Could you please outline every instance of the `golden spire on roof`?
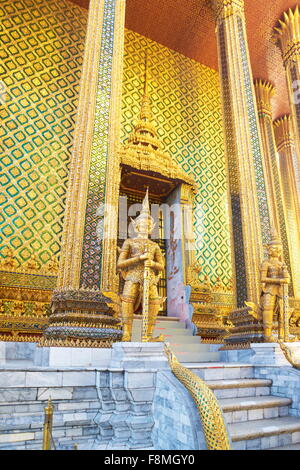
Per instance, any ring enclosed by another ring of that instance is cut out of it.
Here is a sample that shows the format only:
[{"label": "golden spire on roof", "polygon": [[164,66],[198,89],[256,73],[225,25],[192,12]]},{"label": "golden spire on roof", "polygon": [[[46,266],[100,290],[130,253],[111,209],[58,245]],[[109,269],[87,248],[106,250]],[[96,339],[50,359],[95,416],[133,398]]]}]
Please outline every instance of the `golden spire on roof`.
[{"label": "golden spire on roof", "polygon": [[144,90],[142,99],[140,115],[138,122],[128,140],[128,144],[151,146],[154,150],[161,149],[161,144],[157,137],[156,129],[152,123],[153,117],[151,107],[151,101],[149,95],[149,82],[148,51],[146,51],[145,60],[144,86]]},{"label": "golden spire on roof", "polygon": [[144,86],[140,113],[138,121],[129,137],[127,142],[122,147],[120,153],[121,159],[121,163],[139,170],[154,172],[169,178],[187,183],[195,187],[195,182],[193,176],[187,174],[172,158],[169,154],[162,149],[162,144],[158,138],[156,130],[152,123],[153,117],[151,107],[151,100],[149,96],[149,69],[148,52],[146,52],[145,59]]}]

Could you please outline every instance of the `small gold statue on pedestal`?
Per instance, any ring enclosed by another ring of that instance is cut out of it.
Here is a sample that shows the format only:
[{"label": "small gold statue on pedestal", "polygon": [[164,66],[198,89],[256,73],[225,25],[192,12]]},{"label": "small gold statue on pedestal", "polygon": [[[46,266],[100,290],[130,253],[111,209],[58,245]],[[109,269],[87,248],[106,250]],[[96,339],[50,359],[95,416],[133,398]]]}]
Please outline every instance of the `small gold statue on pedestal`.
[{"label": "small gold statue on pedestal", "polygon": [[278,341],[289,340],[288,324],[289,320],[288,316],[289,312],[288,303],[288,286],[290,279],[286,264],[280,260],[282,249],[282,244],[274,232],[272,235],[271,240],[268,246],[268,259],[264,260],[260,268],[262,286],[261,299],[261,305],[260,305],[263,323],[264,333],[264,342],[275,342],[272,332],[274,314],[278,311]]},{"label": "small gold statue on pedestal", "polygon": [[143,309],[143,322],[142,341],[163,341],[162,335],[154,339],[152,336],[157,316],[162,304],[165,299],[159,297],[157,287],[161,272],[164,268],[164,260],[160,248],[158,244],[148,239],[149,234],[151,234],[155,226],[154,221],[150,214],[148,196],[148,189],[139,215],[134,222],[133,220],[134,229],[137,234],[136,238],[128,239],[124,242],[121,250],[117,264],[117,269],[122,273],[125,283],[121,299],[121,314],[123,326],[123,334],[122,341],[131,341],[133,317],[135,311],[142,301]]}]

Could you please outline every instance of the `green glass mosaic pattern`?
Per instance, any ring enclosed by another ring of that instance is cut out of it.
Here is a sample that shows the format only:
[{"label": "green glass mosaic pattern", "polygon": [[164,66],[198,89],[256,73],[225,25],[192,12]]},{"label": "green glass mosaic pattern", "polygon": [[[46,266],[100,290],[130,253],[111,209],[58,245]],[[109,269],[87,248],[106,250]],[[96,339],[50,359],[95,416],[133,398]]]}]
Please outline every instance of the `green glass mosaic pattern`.
[{"label": "green glass mosaic pattern", "polygon": [[126,31],[125,42],[123,105],[123,124],[122,141],[126,140],[138,118],[143,88],[145,51],[148,47],[150,80],[149,91],[158,134],[165,148],[188,174],[193,174],[199,186],[195,204],[195,229],[198,262],[202,265],[202,275],[208,275],[213,284],[219,276],[225,287],[229,284],[232,274],[230,248],[229,221],[222,125],[219,78],[217,73],[209,68],[183,56],[131,31]]},{"label": "green glass mosaic pattern", "polygon": [[76,111],[87,19],[86,11],[66,0],[1,0],[0,5],[1,36],[2,42],[0,72],[3,90],[1,111],[3,127],[0,148],[1,159],[0,230],[0,252],[3,257],[7,246],[13,249],[20,266],[34,252],[41,267],[54,255],[59,255],[65,199],[66,186]]}]

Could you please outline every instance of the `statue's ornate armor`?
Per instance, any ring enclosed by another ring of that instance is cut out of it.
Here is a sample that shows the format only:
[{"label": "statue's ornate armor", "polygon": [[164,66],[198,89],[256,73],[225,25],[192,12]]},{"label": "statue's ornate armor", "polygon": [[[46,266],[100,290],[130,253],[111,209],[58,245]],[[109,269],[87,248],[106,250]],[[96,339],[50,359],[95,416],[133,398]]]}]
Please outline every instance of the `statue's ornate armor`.
[{"label": "statue's ornate armor", "polygon": [[134,311],[138,308],[142,300],[143,291],[144,269],[144,261],[140,260],[140,256],[149,253],[149,259],[153,262],[150,272],[149,303],[148,336],[151,339],[157,315],[160,309],[163,300],[158,296],[157,285],[160,277],[160,273],[164,267],[164,260],[159,245],[148,239],[133,238],[135,239],[127,239],[124,243],[118,260],[117,267],[121,272],[125,282],[123,293],[121,297],[122,305],[121,309],[122,313],[123,331],[123,341],[129,341],[131,337],[132,324]]},{"label": "statue's ornate armor", "polygon": [[[135,238],[133,239],[129,239],[124,242],[119,258],[117,267],[119,268],[125,281],[142,284],[143,283],[144,269],[144,263],[138,258],[147,252],[151,255],[150,259],[156,263],[156,266],[153,266],[150,276],[150,284],[156,284],[159,280],[160,276],[159,272],[163,269],[164,263],[163,257],[160,248],[158,244],[148,239],[143,239]],[[157,274],[154,272],[157,271]]]},{"label": "statue's ornate armor", "polygon": [[274,315],[278,310],[279,314],[282,307],[280,304],[283,294],[282,282],[289,283],[289,275],[285,263],[279,259],[281,251],[281,242],[274,236],[269,245],[269,249],[277,249],[278,253],[274,258],[269,255],[269,258],[263,261],[260,269],[261,273],[262,288],[261,295],[261,307],[264,329],[264,333],[265,341],[274,341],[272,335],[272,331]]},{"label": "statue's ornate armor", "polygon": [[160,298],[158,294],[157,287],[161,272],[164,268],[164,260],[159,245],[148,238],[154,227],[154,221],[150,213],[148,194],[148,189],[146,195],[143,201],[141,213],[133,223],[134,228],[138,236],[125,241],[121,250],[117,264],[117,269],[122,273],[125,283],[121,299],[121,312],[123,328],[123,341],[130,341],[131,339],[133,316],[134,312],[140,304],[143,298],[143,291],[144,283],[146,280],[146,286],[147,320],[148,326],[143,334],[147,341],[161,340],[161,338],[153,338],[152,335],[156,319],[162,303],[164,299]]}]

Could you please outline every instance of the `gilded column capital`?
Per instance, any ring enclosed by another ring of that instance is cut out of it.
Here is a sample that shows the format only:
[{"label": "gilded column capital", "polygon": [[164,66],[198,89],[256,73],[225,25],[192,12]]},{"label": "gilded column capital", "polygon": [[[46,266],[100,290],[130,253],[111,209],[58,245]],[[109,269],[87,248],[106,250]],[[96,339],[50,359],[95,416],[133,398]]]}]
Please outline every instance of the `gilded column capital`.
[{"label": "gilded column capital", "polygon": [[275,93],[275,89],[270,82],[259,79],[254,80],[254,87],[256,96],[258,112],[259,118],[266,117],[271,119],[272,117],[271,99]]},{"label": "gilded column capital", "polygon": [[293,136],[291,115],[284,115],[273,122],[276,144],[278,151],[280,151],[284,149],[294,145],[294,141]]},{"label": "gilded column capital", "polygon": [[228,17],[232,16],[236,14],[244,16],[244,0],[211,0],[212,7],[215,13],[216,21],[216,22],[220,22]]},{"label": "gilded column capital", "polygon": [[287,67],[290,62],[295,62],[300,60],[300,16],[299,7],[298,4],[294,10],[290,9],[283,13],[283,19],[278,21],[278,25],[274,28],[275,32],[275,35],[278,39],[282,52],[283,56],[284,66]]}]

